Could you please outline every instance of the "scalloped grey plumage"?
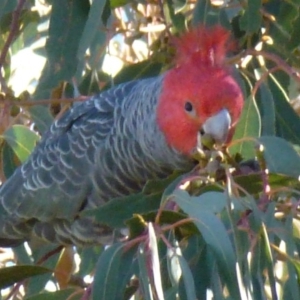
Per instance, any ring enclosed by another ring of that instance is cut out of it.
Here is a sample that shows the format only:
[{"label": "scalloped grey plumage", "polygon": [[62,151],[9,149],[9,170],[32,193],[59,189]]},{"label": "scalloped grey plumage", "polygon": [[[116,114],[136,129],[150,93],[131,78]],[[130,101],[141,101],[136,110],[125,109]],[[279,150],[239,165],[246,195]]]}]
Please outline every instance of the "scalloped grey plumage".
[{"label": "scalloped grey plumage", "polygon": [[79,211],[100,206],[110,199],[139,191],[149,179],[165,177],[175,169],[190,170],[192,163],[188,159],[169,147],[157,125],[155,112],[163,76],[123,84],[97,95],[82,103],[76,105],[55,122],[45,134],[27,161],[5,182],[0,191],[0,246],[12,246],[30,238],[34,234],[48,241],[64,244],[86,245],[107,242],[111,235],[111,230],[89,218],[78,218]]}]

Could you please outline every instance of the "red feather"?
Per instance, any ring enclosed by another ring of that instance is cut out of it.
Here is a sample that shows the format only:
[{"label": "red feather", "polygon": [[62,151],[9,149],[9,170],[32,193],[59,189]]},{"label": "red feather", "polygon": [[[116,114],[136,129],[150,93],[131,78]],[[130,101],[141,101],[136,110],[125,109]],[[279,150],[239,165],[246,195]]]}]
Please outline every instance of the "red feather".
[{"label": "red feather", "polygon": [[[222,109],[226,109],[230,114],[232,131],[240,115],[243,104],[243,94],[238,84],[232,75],[230,68],[225,65],[225,59],[227,52],[231,49],[234,44],[229,42],[230,32],[218,25],[214,27],[208,28],[202,26],[197,28],[193,29],[174,41],[176,46],[177,54],[175,60],[176,67],[168,71],[163,78],[163,85],[159,101],[157,112],[159,125],[164,134],[169,145],[170,145],[182,153],[189,155],[193,152],[197,144],[197,136],[199,131],[208,118],[218,113]],[[193,114],[188,114],[185,109],[185,105],[187,101],[191,103],[194,109]]]},{"label": "red feather", "polygon": [[229,43],[230,32],[225,29],[219,25],[209,28],[203,26],[193,29],[182,36],[174,40],[175,45],[177,50],[177,54],[175,60],[176,65],[179,66],[191,62],[202,65],[209,66],[221,66],[224,62],[225,57],[227,52],[233,48],[233,43]]}]

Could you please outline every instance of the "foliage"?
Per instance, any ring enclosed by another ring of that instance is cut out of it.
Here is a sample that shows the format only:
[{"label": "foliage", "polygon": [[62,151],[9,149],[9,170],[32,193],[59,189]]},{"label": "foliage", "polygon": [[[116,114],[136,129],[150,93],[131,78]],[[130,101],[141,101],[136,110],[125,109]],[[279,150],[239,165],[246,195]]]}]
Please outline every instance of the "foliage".
[{"label": "foliage", "polygon": [[[204,168],[181,176],[175,175],[161,182],[149,182],[141,193],[119,200],[113,200],[103,208],[88,212],[116,229],[128,226],[131,239],[110,246],[79,249],[36,245],[22,246],[1,252],[0,286],[5,299],[89,299],[212,299],[263,299],[300,299],[300,216],[299,212],[300,176],[300,120],[298,116],[300,52],[300,0],[250,0],[246,1],[172,0],[145,1],[123,0],[46,0],[0,0],[0,82],[1,86],[0,149],[1,153],[0,172],[2,182],[9,177],[15,168],[28,157],[39,137],[47,128],[54,117],[59,117],[74,101],[82,101],[88,95],[125,81],[156,75],[169,67],[174,50],[170,42],[170,36],[179,34],[188,27],[203,23],[210,25],[219,23],[231,31],[237,42],[237,46],[227,63],[236,66],[236,76],[245,92],[245,107],[233,140],[227,150],[204,152],[199,162]],[[44,57],[46,62],[32,94],[25,89],[19,95],[11,84],[14,74],[12,59],[25,47],[31,47],[35,52]],[[112,77],[103,72],[102,67],[109,52],[122,67],[121,71]],[[13,283],[17,283],[9,289],[3,290]],[[41,42],[46,39],[45,47]]]}]

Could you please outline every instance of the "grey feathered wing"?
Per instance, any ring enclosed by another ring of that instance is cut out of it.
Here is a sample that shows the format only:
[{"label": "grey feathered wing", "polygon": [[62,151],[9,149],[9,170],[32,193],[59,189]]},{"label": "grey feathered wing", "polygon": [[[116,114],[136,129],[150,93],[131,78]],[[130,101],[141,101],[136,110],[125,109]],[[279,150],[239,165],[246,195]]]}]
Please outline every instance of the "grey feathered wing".
[{"label": "grey feathered wing", "polygon": [[[43,238],[63,243],[76,243],[76,236],[72,236],[72,226],[79,212],[86,204],[87,198],[92,189],[90,177],[95,163],[95,155],[96,151],[100,152],[105,140],[114,126],[114,113],[124,95],[128,95],[135,83],[129,83],[103,93],[75,106],[63,115],[60,119],[53,123],[49,130],[42,138],[30,157],[2,186],[0,192],[0,246],[13,246],[30,237],[33,230]],[[83,235],[90,230],[92,226],[88,220],[84,220],[84,226],[80,226]]]}]

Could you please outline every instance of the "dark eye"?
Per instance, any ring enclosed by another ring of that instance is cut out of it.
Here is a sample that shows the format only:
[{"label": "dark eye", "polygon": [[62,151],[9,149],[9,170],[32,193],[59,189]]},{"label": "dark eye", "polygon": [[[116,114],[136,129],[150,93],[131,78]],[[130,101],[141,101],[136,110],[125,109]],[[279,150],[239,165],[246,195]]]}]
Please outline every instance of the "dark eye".
[{"label": "dark eye", "polygon": [[193,106],[190,102],[186,102],[184,107],[187,112],[192,112],[193,110]]}]

